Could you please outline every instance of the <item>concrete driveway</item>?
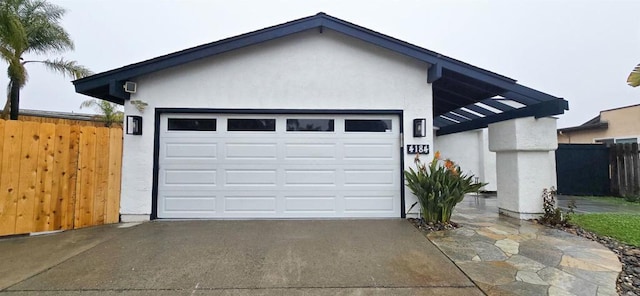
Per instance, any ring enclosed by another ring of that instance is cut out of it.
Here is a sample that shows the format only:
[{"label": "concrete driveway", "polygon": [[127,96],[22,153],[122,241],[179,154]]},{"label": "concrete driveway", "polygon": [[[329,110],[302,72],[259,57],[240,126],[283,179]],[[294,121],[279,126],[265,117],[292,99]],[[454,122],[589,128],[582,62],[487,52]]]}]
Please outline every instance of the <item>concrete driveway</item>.
[{"label": "concrete driveway", "polygon": [[484,295],[481,291],[440,251],[407,221],[399,219],[386,220],[316,220],[232,221],[180,221],[152,222],[126,228],[116,225],[97,227],[38,237],[0,239],[0,295],[231,295]]}]

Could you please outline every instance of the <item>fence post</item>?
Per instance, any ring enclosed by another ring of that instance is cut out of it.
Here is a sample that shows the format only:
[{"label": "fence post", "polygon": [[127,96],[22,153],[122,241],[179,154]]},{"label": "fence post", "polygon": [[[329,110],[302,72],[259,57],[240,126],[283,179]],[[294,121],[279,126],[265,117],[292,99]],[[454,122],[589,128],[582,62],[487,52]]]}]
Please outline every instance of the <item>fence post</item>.
[{"label": "fence post", "polygon": [[631,183],[634,185],[630,188],[633,196],[637,196],[640,195],[640,173],[639,175],[640,165],[639,158],[638,143],[632,143],[630,146],[630,157],[632,161],[629,168],[630,177]]},{"label": "fence post", "polygon": [[610,174],[610,190],[613,195],[620,195],[619,180],[618,166],[617,157],[617,148],[614,144],[609,147]]}]

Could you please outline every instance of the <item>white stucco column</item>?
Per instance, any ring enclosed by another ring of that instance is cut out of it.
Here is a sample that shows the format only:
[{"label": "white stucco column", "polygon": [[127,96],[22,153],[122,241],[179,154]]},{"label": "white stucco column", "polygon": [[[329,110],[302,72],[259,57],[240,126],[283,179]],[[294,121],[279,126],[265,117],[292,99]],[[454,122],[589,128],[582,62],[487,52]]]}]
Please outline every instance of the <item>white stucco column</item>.
[{"label": "white stucco column", "polygon": [[543,205],[542,192],[544,188],[549,188],[556,185],[555,159],[551,157],[557,148],[556,125],[556,118],[542,118],[526,117],[496,123],[489,125],[489,147],[490,151],[496,152],[497,188],[498,205],[500,213],[521,219],[529,219],[536,218],[543,214]]}]

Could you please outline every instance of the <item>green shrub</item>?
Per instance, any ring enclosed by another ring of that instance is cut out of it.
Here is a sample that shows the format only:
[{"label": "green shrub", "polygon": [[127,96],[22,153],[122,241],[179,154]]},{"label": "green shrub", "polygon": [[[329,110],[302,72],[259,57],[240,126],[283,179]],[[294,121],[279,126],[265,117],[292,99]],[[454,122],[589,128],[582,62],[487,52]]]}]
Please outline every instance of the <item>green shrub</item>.
[{"label": "green shrub", "polygon": [[640,202],[640,196],[638,195],[625,195],[624,198],[626,201],[631,202]]},{"label": "green shrub", "polygon": [[417,154],[415,161],[417,169],[410,168],[404,172],[404,174],[407,186],[417,198],[421,208],[422,216],[426,223],[434,223],[438,222],[447,223],[449,222],[453,210],[456,205],[463,200],[465,194],[479,191],[487,183],[477,183],[473,181],[474,176],[463,174],[459,166],[449,159],[443,160],[440,159],[440,153],[436,152],[433,160],[427,165],[421,162]]}]

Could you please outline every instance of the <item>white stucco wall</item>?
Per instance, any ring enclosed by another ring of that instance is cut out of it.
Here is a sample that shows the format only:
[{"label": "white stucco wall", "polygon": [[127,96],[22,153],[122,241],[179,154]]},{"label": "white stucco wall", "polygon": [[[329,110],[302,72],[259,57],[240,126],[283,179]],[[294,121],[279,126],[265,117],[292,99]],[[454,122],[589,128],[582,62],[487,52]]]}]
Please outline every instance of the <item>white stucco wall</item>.
[{"label": "white stucco wall", "polygon": [[498,191],[497,189],[498,206],[501,213],[522,219],[530,219],[539,217],[543,212],[543,204],[541,195],[544,188],[549,188],[556,185],[555,156],[554,152],[557,148],[556,127],[556,118],[540,118],[526,117],[495,123],[489,125],[489,148],[497,154]]},{"label": "white stucco wall", "polygon": [[472,174],[479,178],[480,182],[490,183],[482,189],[488,191],[497,191],[496,162],[496,156],[494,152],[490,152],[488,146],[488,129],[479,129],[470,131],[435,137],[434,142],[434,151],[439,150],[443,158],[449,158],[458,164],[466,174]]},{"label": "white stucco wall", "polygon": [[[433,135],[422,138],[413,138],[411,129],[413,118],[426,118],[428,131],[432,128],[432,88],[426,81],[428,64],[373,46],[329,30],[320,33],[316,29],[280,39],[234,51],[158,72],[136,79],[138,86],[137,93],[132,95],[131,99],[145,102],[149,105],[142,114],[127,101],[124,106],[126,115],[143,115],[143,136],[125,135],[123,163],[121,215],[147,215],[151,213],[155,107],[185,108],[244,109],[335,109],[404,110],[404,144],[433,144]],[[415,201],[407,189],[406,200],[407,209]],[[405,168],[413,164],[413,155],[405,155]]]}]

